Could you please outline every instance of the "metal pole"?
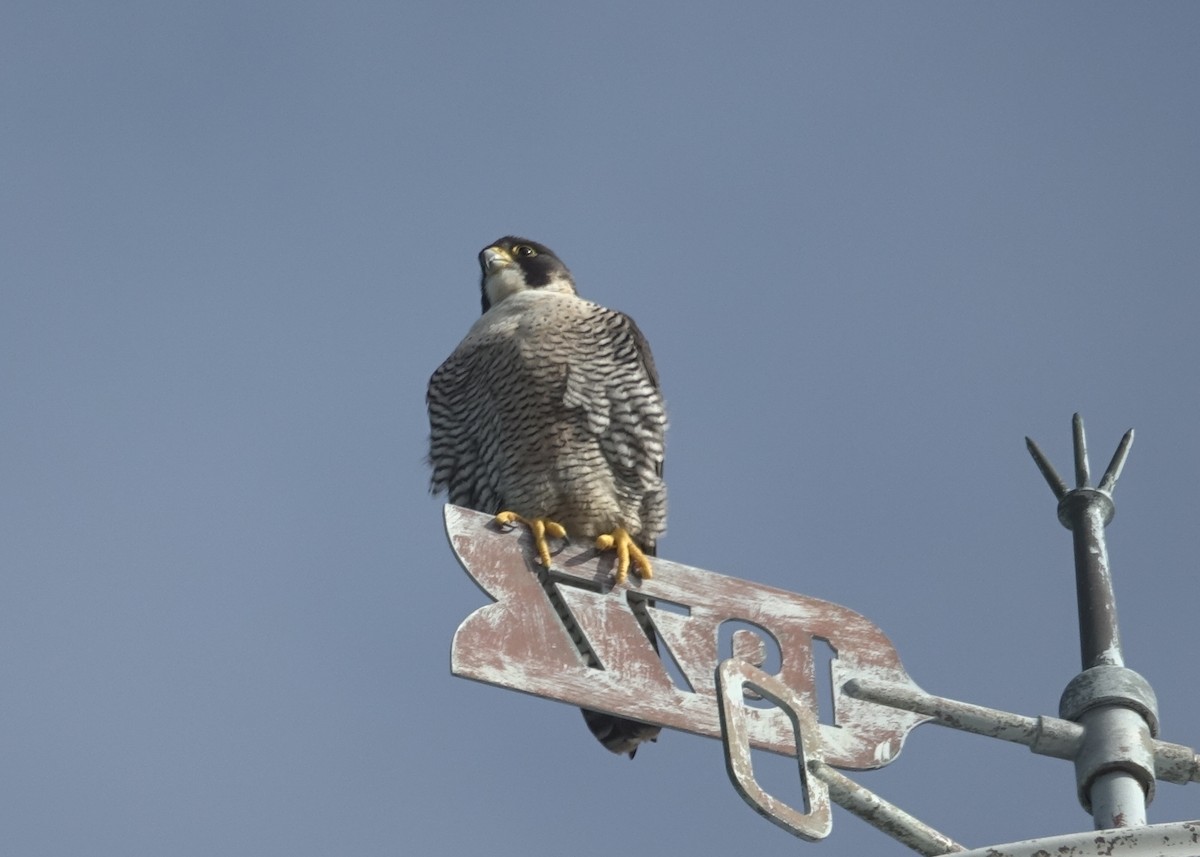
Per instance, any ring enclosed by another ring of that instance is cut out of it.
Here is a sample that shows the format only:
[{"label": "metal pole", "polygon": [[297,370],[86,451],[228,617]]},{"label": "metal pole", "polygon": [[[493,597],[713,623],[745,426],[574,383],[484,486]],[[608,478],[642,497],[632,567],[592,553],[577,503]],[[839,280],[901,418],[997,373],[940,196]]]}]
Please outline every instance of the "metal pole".
[{"label": "metal pole", "polygon": [[1098,487],[1091,487],[1084,424],[1078,413],[1072,417],[1076,487],[1070,491],[1033,440],[1026,438],[1027,447],[1058,501],[1058,518],[1073,534],[1082,672],[1068,685],[1060,705],[1061,716],[1084,726],[1084,738],[1075,760],[1079,801],[1092,815],[1096,829],[1146,825],[1146,806],[1153,794],[1154,774],[1152,735],[1157,729],[1157,713],[1152,688],[1135,672],[1125,669],[1104,530],[1115,514],[1112,495],[1133,439],[1133,431],[1126,432]]},{"label": "metal pole", "polygon": [[1103,529],[1113,513],[1113,502],[1099,491],[1083,488],[1070,492],[1064,502],[1066,524],[1073,532],[1082,670],[1102,665],[1124,666],[1113,590]]}]

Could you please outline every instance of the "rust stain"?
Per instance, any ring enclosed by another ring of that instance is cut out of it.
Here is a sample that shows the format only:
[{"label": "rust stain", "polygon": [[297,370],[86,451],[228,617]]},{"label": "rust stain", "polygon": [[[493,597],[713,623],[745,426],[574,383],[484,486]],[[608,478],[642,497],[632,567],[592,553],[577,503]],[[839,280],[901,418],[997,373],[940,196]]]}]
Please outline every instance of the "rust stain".
[{"label": "rust stain", "polygon": [[[776,676],[817,712],[817,686],[812,649],[814,636],[828,642],[838,654],[831,662],[835,725],[819,724],[822,758],[831,765],[852,769],[878,768],[894,760],[910,730],[930,718],[853,698],[839,690],[853,676],[915,686],[886,635],[865,617],[841,605],[656,558],[653,579],[630,579],[627,585],[612,589],[612,560],[588,546],[569,544],[555,555],[551,576],[600,663],[600,668],[587,666],[539,584],[530,537],[524,531],[502,532],[491,526],[491,516],[448,505],[444,512],[449,540],[463,567],[495,603],[476,610],[457,628],[452,649],[452,672],[457,675],[585,707],[711,737],[721,737],[715,675],[720,662],[719,627],[734,619],[764,628],[779,644],[782,665]],[[779,708],[746,710],[751,745],[785,755],[796,755],[793,724]],[[686,615],[652,606],[650,617],[691,689],[678,688],[648,641],[630,607],[627,593],[687,607]],[[749,639],[740,637],[736,654],[752,661],[759,655]]]}]

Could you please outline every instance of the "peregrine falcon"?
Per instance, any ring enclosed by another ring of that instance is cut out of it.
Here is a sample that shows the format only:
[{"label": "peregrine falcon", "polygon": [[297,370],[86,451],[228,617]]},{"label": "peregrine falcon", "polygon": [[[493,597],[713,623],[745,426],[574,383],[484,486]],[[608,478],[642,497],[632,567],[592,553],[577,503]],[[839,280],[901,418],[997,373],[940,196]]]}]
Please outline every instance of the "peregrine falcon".
[{"label": "peregrine falcon", "polygon": [[[482,315],[430,380],[427,396],[430,425],[431,490],[448,492],[449,502],[495,515],[501,524],[521,523],[532,531],[541,566],[550,568],[550,539],[581,537],[595,540],[596,548],[616,550],[616,584],[623,583],[631,566],[639,577],[650,578],[656,542],[666,528],[666,491],[662,476],[666,414],[658,377],[647,342],[632,318],[579,297],[570,271],[549,247],[509,235],[480,251]],[[587,725],[608,749],[633,757],[640,742],[656,738],[660,728],[585,709]],[[543,586],[570,631],[573,620],[557,591],[544,576]],[[658,647],[644,599],[630,599],[649,638]],[[571,633],[582,654],[596,664],[580,634]]]}]

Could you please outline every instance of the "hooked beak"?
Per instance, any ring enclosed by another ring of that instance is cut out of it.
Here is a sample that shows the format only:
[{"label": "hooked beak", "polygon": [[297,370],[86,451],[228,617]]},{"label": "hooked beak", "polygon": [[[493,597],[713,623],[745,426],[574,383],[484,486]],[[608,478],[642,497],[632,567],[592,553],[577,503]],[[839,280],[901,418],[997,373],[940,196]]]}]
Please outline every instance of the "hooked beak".
[{"label": "hooked beak", "polygon": [[497,246],[490,246],[481,251],[479,258],[480,264],[485,274],[490,273],[501,267],[513,264],[514,260],[510,253],[504,248]]}]

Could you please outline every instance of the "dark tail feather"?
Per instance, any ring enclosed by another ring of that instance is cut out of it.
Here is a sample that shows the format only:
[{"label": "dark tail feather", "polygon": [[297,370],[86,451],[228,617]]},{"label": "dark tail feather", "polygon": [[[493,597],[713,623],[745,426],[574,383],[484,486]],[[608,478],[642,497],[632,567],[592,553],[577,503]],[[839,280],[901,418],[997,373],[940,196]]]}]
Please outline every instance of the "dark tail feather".
[{"label": "dark tail feather", "polygon": [[607,750],[619,754],[627,754],[630,759],[634,758],[640,744],[647,741],[656,742],[661,729],[660,727],[625,718],[581,708],[583,717],[589,729]]}]

